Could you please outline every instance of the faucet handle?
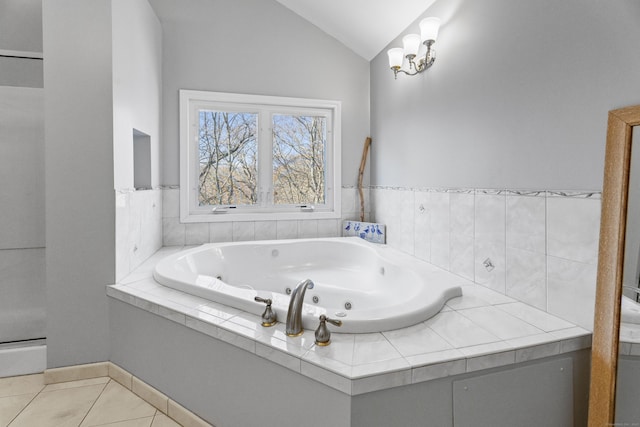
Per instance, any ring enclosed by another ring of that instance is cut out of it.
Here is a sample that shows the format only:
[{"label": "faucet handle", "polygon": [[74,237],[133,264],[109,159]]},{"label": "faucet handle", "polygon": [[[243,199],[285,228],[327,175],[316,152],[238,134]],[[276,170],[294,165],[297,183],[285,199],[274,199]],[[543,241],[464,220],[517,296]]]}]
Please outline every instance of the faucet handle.
[{"label": "faucet handle", "polygon": [[271,307],[272,303],[272,299],[267,299],[256,296],[254,299],[257,302],[261,302],[266,304],[266,308],[262,315],[262,321],[261,325],[264,327],[269,327],[275,325],[277,322],[277,314],[273,311]]},{"label": "faucet handle", "polygon": [[321,346],[326,346],[330,344],[331,333],[327,327],[325,322],[328,322],[338,327],[342,326],[342,321],[335,319],[331,319],[327,317],[324,314],[319,316],[320,323],[318,327],[315,332],[315,341],[316,345]]},{"label": "faucet handle", "polygon": [[339,327],[342,326],[342,321],[337,319],[332,319],[328,318],[324,315],[321,315],[321,317],[324,316],[325,318],[324,320],[334,325]]}]

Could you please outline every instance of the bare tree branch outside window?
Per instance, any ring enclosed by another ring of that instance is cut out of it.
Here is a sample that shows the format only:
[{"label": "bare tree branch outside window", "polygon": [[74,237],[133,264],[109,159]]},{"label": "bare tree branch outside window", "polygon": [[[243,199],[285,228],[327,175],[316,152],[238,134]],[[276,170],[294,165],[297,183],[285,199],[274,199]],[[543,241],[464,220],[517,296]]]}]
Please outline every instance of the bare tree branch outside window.
[{"label": "bare tree branch outside window", "polygon": [[199,178],[199,205],[251,205],[257,203],[257,141],[256,137],[257,123],[257,113],[244,113],[209,111],[202,110],[199,114],[199,163],[200,167]]},{"label": "bare tree branch outside window", "polygon": [[[233,112],[200,110],[199,115],[199,206],[220,205],[254,205],[258,203],[257,191],[258,187],[258,149],[257,130],[258,114]],[[326,133],[327,119],[323,117],[276,114],[272,116],[272,153],[273,181],[262,185],[273,186],[274,204],[325,204],[326,144]]]},{"label": "bare tree branch outside window", "polygon": [[326,117],[283,115],[273,115],[273,178],[274,204],[321,204],[325,202]]}]

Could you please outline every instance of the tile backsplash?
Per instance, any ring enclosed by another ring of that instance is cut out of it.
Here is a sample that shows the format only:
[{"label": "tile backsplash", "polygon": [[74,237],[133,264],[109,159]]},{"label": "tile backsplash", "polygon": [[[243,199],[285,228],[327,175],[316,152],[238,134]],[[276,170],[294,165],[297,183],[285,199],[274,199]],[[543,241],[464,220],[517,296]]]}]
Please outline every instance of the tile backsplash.
[{"label": "tile backsplash", "polygon": [[384,224],[365,222],[350,220],[345,220],[342,224],[342,237],[359,237],[370,242],[375,243],[384,244],[386,239],[385,226]]},{"label": "tile backsplash", "polygon": [[[600,217],[600,192],[518,191],[510,190],[458,189],[420,189],[375,186],[365,190],[365,220],[385,225],[386,243],[404,252],[434,264],[486,287],[563,318],[592,330]],[[203,223],[182,224],[179,220],[179,188],[162,189],[162,212],[163,246],[192,245],[214,242],[341,236],[343,220],[359,220],[359,197],[356,187],[342,187],[342,218],[333,220],[298,220]]]},{"label": "tile backsplash", "polygon": [[417,189],[392,187],[371,187],[371,219],[387,225],[387,244],[484,286],[566,319],[592,330],[600,218],[600,192],[518,191],[504,190],[456,189]]},{"label": "tile backsplash", "polygon": [[[193,245],[212,242],[243,241],[323,237],[336,237],[341,235],[341,225],[343,220],[354,220],[359,218],[360,205],[357,189],[353,187],[343,187],[341,200],[342,210],[342,219],[314,220],[289,220],[201,223],[180,223],[179,216],[179,188],[164,188],[163,193],[163,242],[165,246],[182,245]],[[369,190],[365,189],[365,218],[369,217]]]}]

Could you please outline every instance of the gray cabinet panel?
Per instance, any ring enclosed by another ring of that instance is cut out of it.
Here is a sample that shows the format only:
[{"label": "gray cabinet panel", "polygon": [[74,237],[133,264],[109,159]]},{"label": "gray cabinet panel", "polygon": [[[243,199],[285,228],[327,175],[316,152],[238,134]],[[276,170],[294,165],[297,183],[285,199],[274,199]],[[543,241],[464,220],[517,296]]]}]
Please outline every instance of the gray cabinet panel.
[{"label": "gray cabinet panel", "polygon": [[573,425],[573,382],[572,359],[565,358],[557,360],[550,361],[453,382],[453,403],[454,427],[495,427],[499,426],[536,427],[565,427]]}]

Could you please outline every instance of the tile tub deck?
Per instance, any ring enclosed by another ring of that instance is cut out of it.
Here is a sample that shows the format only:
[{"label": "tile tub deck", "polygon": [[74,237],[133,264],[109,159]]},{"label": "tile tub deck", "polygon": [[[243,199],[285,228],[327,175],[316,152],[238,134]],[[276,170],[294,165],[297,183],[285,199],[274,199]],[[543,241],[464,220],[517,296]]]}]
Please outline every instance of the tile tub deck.
[{"label": "tile tub deck", "polygon": [[152,277],[154,265],[162,258],[183,249],[183,247],[164,247],[117,284],[106,287],[108,296],[170,320],[245,350],[349,395],[354,395],[466,373],[510,365],[590,348],[592,332],[460,277],[463,296],[449,300],[440,313],[428,320],[407,328],[379,333],[357,334],[339,334],[333,326],[331,346],[323,347],[314,344],[314,331],[305,331],[302,336],[292,338],[285,335],[283,322],[269,328],[262,327],[260,317],[160,285]]}]

